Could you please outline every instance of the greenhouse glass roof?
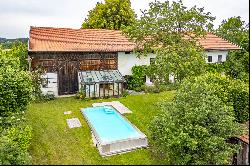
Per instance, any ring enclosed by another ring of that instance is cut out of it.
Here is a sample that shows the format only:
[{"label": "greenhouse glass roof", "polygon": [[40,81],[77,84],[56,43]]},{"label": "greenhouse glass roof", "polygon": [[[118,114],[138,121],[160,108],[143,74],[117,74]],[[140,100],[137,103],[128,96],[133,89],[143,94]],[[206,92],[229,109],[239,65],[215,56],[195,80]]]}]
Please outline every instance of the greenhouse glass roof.
[{"label": "greenhouse glass roof", "polygon": [[120,72],[117,70],[105,70],[101,71],[81,71],[77,74],[79,74],[80,82],[85,84],[102,83],[106,83],[121,82],[125,82],[125,80],[122,76]]}]

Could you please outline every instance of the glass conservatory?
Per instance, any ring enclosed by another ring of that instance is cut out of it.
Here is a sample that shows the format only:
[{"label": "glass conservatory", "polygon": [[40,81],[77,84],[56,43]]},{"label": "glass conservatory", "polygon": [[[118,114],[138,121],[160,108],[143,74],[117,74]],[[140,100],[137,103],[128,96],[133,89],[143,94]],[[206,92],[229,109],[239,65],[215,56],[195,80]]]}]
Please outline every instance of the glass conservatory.
[{"label": "glass conservatory", "polygon": [[124,86],[125,80],[122,76],[120,72],[117,70],[103,70],[101,71],[81,71],[78,73],[79,83],[79,89],[80,91],[84,91],[86,95],[86,98],[100,98],[113,97],[117,97],[121,96],[124,90]]}]

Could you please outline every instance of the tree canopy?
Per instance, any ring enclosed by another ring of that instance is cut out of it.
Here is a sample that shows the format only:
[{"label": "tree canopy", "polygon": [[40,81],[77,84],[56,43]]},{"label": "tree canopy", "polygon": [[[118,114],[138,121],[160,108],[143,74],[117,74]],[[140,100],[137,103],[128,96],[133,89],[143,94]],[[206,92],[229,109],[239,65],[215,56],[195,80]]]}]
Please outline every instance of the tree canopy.
[{"label": "tree canopy", "polygon": [[247,23],[240,18],[242,17],[232,17],[230,18],[222,21],[221,25],[219,27],[216,31],[217,35],[218,35],[231,42],[235,44],[236,44],[242,48],[247,51],[249,50],[249,23]]},{"label": "tree canopy", "polygon": [[32,98],[32,93],[33,89],[31,77],[30,73],[26,71],[27,67],[27,45],[22,44],[20,45],[13,45],[10,50],[2,49],[0,44],[0,86],[1,84],[0,93],[0,157],[0,165],[14,165],[29,164],[30,158],[28,152],[28,148],[30,143],[31,135],[31,127],[26,124],[25,119],[25,112],[29,103]]},{"label": "tree canopy", "polygon": [[154,154],[162,160],[166,161],[170,164],[179,165],[191,165],[230,164],[230,158],[237,149],[233,144],[227,142],[231,137],[240,136],[242,133],[242,129],[239,123],[235,121],[233,109],[230,103],[225,103],[224,101],[227,97],[227,92],[219,91],[223,93],[219,95],[217,90],[226,85],[219,84],[228,80],[218,75],[208,75],[196,77],[193,81],[185,79],[178,90],[174,102],[165,102],[161,103],[162,113],[155,117],[150,126],[151,136]]},{"label": "tree canopy", "polygon": [[231,42],[241,47],[242,49],[243,50],[231,51],[230,51],[228,55],[227,60],[225,63],[225,71],[226,73],[234,78],[237,78],[248,82],[249,80],[249,24],[244,22],[240,17],[232,17],[230,18],[222,21],[221,25],[219,27],[216,31],[217,35],[218,35]]},{"label": "tree canopy", "polygon": [[87,28],[94,29],[94,28],[99,29],[113,29],[117,30],[121,29],[122,26],[128,26],[135,22],[136,16],[134,11],[131,7],[131,3],[130,0],[105,0],[105,3],[97,3],[95,8],[89,11],[88,17],[85,20],[82,25],[82,28],[87,29]]},{"label": "tree canopy", "polygon": [[[189,9],[185,7],[181,0],[179,1],[170,3],[168,0],[162,3],[158,1],[149,4],[149,9],[144,11],[142,17],[134,24],[126,28],[124,32],[132,41],[136,43],[137,50],[142,51],[144,56],[145,55],[153,51],[157,54],[154,69],[153,69],[155,78],[162,78],[163,72],[165,76],[164,82],[168,80],[169,74],[173,74],[176,76],[176,80],[180,80],[192,73],[192,75],[198,75],[202,70],[205,63],[205,56],[201,47],[197,43],[197,39],[204,36],[213,26],[212,22],[215,18],[211,16],[209,12],[204,12],[204,8],[198,8],[195,6]],[[194,68],[190,66],[195,66]]]}]

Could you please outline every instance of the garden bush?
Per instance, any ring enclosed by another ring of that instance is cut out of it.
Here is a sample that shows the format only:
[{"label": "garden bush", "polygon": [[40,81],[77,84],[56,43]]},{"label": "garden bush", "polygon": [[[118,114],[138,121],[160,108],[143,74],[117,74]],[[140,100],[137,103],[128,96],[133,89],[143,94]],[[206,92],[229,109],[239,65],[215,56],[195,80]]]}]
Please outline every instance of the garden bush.
[{"label": "garden bush", "polygon": [[[0,53],[1,57],[0,59],[6,58],[4,61],[6,64],[6,62],[10,64],[16,63],[18,60],[18,64],[17,66],[20,70],[24,70],[27,71],[28,69],[28,59],[27,61],[28,53],[28,49],[27,44],[25,44],[21,42],[15,42],[12,46],[10,50],[7,51],[2,48],[0,44]],[[0,61],[0,67],[1,65],[1,60]],[[8,59],[7,61],[5,60]],[[12,66],[13,68],[13,65]]]},{"label": "garden bush", "polygon": [[0,165],[24,165],[28,163],[29,161],[29,157],[28,153],[24,153],[20,147],[13,143],[13,141],[6,139],[8,138],[1,137],[0,144]]},{"label": "garden bush", "polygon": [[25,71],[25,66],[20,61],[20,57],[18,57],[18,50],[13,49],[9,51],[4,51],[0,49],[0,112],[0,164],[17,165],[24,164],[28,164],[30,158],[28,154],[28,147],[30,143],[31,133],[31,128],[24,125],[25,120],[24,116],[27,106],[32,98],[32,93],[33,89],[31,76],[29,72]]},{"label": "garden bush", "polygon": [[48,101],[55,100],[55,95],[53,94],[46,94],[44,95],[42,94],[39,99],[39,101]]},{"label": "garden bush", "polygon": [[232,106],[225,104],[218,96],[214,95],[213,86],[205,87],[201,86],[199,82],[194,82],[192,86],[186,82],[182,84],[181,90],[178,91],[174,102],[161,103],[162,113],[155,117],[150,126],[150,135],[153,154],[162,160],[166,161],[169,164],[180,164],[189,165],[196,164],[200,165],[215,164],[230,164],[230,157],[237,151],[237,146],[229,143],[226,140],[232,137],[242,135],[242,130],[239,124],[235,120]]},{"label": "garden bush", "polygon": [[230,76],[234,78],[241,79],[242,81],[249,82],[249,52],[245,50],[239,50],[237,51],[230,51],[227,57],[227,61],[225,63],[225,73]]},{"label": "garden bush", "polygon": [[225,67],[226,69],[225,63],[207,63],[206,66],[206,71],[213,73],[220,73],[225,72]]},{"label": "garden bush", "polygon": [[6,133],[7,137],[17,145],[24,151],[27,151],[29,146],[30,146],[31,134],[31,130],[32,130],[30,126],[22,124],[21,125],[8,128],[7,132]]},{"label": "garden bush", "polygon": [[127,90],[124,90],[122,93],[122,97],[127,97],[129,94]]},{"label": "garden bush", "polygon": [[237,121],[243,123],[249,120],[249,85],[246,83],[242,81],[238,80],[234,80],[232,81],[231,81],[229,86],[227,87],[228,93],[228,101],[232,103],[234,108],[234,111],[236,118]]},{"label": "garden bush", "polygon": [[154,85],[150,86],[144,86],[143,88],[146,94],[147,93],[160,93],[160,91],[159,87],[158,87]]},{"label": "garden bush", "polygon": [[146,74],[147,66],[143,65],[141,66],[133,66],[132,69],[132,76],[127,79],[127,83],[128,89],[137,91],[141,91],[142,90],[142,86],[145,84],[145,80]]},{"label": "garden bush", "polygon": [[182,84],[180,85],[179,90],[180,92],[185,93],[189,91],[195,90],[197,92],[195,93],[200,93],[206,95],[208,92],[215,95],[221,99],[225,104],[233,106],[235,115],[236,121],[240,122],[244,122],[248,120],[249,118],[249,85],[240,80],[236,79],[232,79],[228,77],[222,75],[218,73],[208,73],[203,75],[189,79],[184,80]]},{"label": "garden bush", "polygon": [[178,86],[178,83],[171,83],[167,84],[157,84],[150,86],[143,85],[142,88],[144,92],[145,90],[145,93],[159,93],[165,91],[167,91],[176,90]]},{"label": "garden bush", "polygon": [[74,96],[78,99],[82,99],[81,100],[86,98],[86,94],[84,86],[81,86],[79,92]]},{"label": "garden bush", "polygon": [[27,72],[12,68],[10,66],[6,66],[4,67],[0,67],[0,116],[9,116],[9,114],[26,110],[27,104],[31,101],[32,85],[31,78],[29,74]]},{"label": "garden bush", "polygon": [[42,96],[41,85],[43,80],[41,76],[43,72],[42,69],[38,69],[34,71],[29,72],[31,73],[32,85],[33,87],[32,96],[34,100],[39,101]]}]

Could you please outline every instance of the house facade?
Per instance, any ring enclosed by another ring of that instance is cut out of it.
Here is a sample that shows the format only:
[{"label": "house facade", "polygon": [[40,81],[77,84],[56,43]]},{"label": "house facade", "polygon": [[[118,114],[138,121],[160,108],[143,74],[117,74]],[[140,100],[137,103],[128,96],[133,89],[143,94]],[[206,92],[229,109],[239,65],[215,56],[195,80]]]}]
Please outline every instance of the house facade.
[{"label": "house facade", "polygon": [[[28,53],[29,57],[30,70],[34,70],[41,68],[46,72],[43,76],[46,81],[41,87],[43,94],[52,93],[56,96],[74,94],[84,87],[85,92],[87,97],[101,97],[120,96],[124,90],[124,85],[125,81],[124,76],[132,74],[131,68],[136,65],[149,65],[151,61],[155,58],[155,54],[150,54],[146,57],[139,58],[134,55],[135,43],[130,42],[122,33],[123,32],[115,30],[93,29],[78,29],[60,28],[38,27],[31,27],[30,32]],[[202,45],[207,56],[207,63],[225,62],[229,50],[240,49],[237,46],[209,32],[204,39],[199,40],[200,44]],[[146,78],[146,84],[152,84],[149,78]]]}]

